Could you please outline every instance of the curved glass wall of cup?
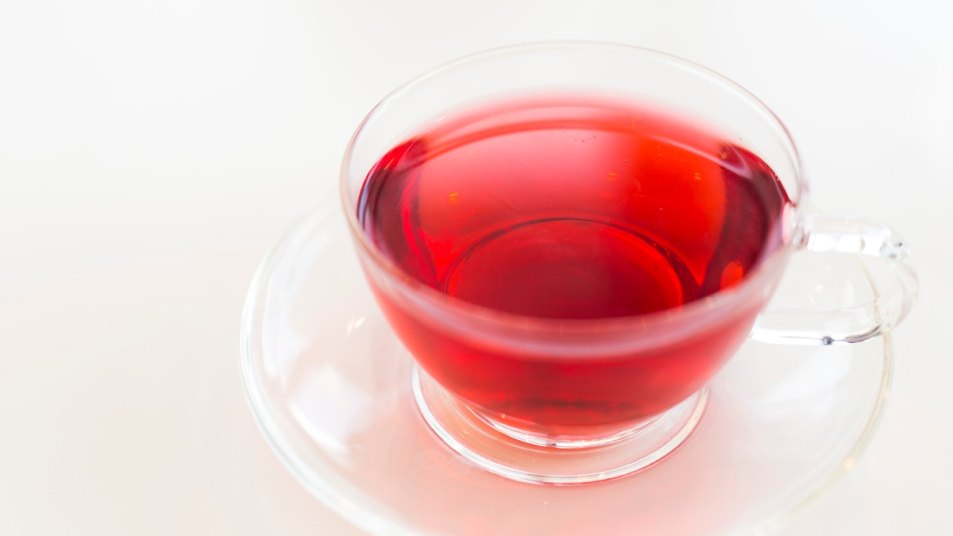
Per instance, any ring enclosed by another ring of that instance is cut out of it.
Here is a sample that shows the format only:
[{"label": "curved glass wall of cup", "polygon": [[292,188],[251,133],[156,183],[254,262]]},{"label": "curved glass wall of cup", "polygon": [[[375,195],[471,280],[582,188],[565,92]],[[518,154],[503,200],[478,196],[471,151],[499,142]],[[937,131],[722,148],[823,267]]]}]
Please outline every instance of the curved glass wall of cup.
[{"label": "curved glass wall of cup", "polygon": [[[760,101],[735,83],[705,68],[662,53],[629,46],[594,43],[545,43],[504,48],[464,58],[428,73],[391,93],[367,116],[351,140],[342,166],[341,193],[345,215],[371,277],[423,310],[433,308],[432,314],[490,318],[487,331],[501,334],[514,325],[547,324],[537,319],[499,314],[488,309],[458,303],[454,308],[440,305],[447,300],[434,289],[408,281],[391,261],[379,253],[365,236],[356,218],[357,197],[368,171],[385,152],[449,110],[500,97],[554,91],[579,91],[633,99],[699,122],[758,154],[775,172],[792,202],[782,216],[782,228],[787,246],[774,253],[732,293],[720,293],[702,304],[692,303],[682,309],[695,312],[694,318],[665,316],[680,326],[699,326],[702,318],[717,310],[728,310],[746,300],[756,300],[765,286],[772,288],[780,275],[787,255],[801,243],[800,225],[807,188],[796,149],[783,124]],[[632,329],[646,324],[644,315],[629,324]],[[654,330],[642,329],[641,337],[649,337]]]}]

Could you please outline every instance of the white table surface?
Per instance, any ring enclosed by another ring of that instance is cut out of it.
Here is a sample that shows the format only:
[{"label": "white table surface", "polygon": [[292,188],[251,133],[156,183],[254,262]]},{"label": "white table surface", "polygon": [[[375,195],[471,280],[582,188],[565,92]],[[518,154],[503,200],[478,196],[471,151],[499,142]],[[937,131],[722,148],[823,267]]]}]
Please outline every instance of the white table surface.
[{"label": "white table surface", "polygon": [[953,7],[943,2],[587,1],[436,1],[94,0],[86,1],[5,0],[0,12],[0,534],[356,534],[341,518],[311,498],[278,463],[256,428],[243,396],[238,369],[238,322],[245,291],[258,260],[294,216],[335,185],[337,166],[347,139],[365,112],[393,86],[438,63],[480,49],[529,40],[572,38],[617,41],[661,49],[708,65],[747,86],[778,112],[796,135],[812,177],[815,207],[880,217],[901,229],[916,249],[923,294],[913,313],[896,334],[896,376],[888,410],[874,442],[853,472],[785,532],[791,534],[951,534],[953,527],[953,357],[943,337],[950,333],[953,257],[948,219],[953,209]]}]

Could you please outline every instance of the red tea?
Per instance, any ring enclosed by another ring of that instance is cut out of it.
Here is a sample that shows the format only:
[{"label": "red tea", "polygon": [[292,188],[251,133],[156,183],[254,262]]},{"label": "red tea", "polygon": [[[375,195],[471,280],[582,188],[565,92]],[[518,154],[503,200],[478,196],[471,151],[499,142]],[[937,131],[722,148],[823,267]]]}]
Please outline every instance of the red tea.
[{"label": "red tea", "polygon": [[[779,220],[787,196],[772,170],[754,154],[707,129],[680,118],[626,102],[587,96],[525,98],[485,105],[445,117],[387,152],[367,175],[357,206],[358,219],[373,244],[411,278],[456,300],[511,314],[546,319],[603,319],[638,316],[673,309],[736,284],[781,243]],[[748,332],[757,308],[741,309],[711,332],[647,352],[551,359],[456,335],[421,320],[415,312],[377,289],[377,295],[401,338],[432,377],[468,401],[512,421],[559,425],[599,425],[637,420],[665,409],[697,390]]]}]

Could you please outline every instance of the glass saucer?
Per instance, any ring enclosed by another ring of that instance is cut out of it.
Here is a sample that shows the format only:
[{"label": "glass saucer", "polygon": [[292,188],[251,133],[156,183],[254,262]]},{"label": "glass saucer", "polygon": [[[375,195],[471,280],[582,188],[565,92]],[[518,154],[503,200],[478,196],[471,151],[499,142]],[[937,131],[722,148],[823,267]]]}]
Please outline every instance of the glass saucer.
[{"label": "glass saucer", "polygon": [[[420,416],[412,390],[413,361],[390,331],[362,277],[338,203],[327,199],[298,221],[264,261],[251,286],[243,318],[241,345],[243,378],[253,412],[280,459],[309,491],[359,528],[373,534],[562,534],[661,533],[672,535],[763,532],[778,528],[818,497],[857,462],[881,414],[891,376],[892,355],[889,335],[846,346],[781,346],[749,341],[710,384],[707,410],[691,436],[673,453],[639,473],[601,483],[571,486],[525,484],[491,474],[466,462],[435,435]],[[872,298],[875,292],[863,265],[853,256],[812,254],[796,255],[774,302],[788,306],[833,307]]]}]

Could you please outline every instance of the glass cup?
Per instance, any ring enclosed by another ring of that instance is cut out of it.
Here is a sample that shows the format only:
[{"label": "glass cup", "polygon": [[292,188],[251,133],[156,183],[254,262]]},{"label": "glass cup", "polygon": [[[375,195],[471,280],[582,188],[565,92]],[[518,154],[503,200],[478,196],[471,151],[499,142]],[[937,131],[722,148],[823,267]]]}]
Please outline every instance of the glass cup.
[{"label": "glass cup", "polygon": [[[575,484],[615,478],[645,468],[670,453],[688,437],[704,413],[707,382],[748,337],[776,343],[826,345],[858,342],[888,331],[901,321],[916,298],[917,282],[907,249],[892,228],[866,219],[813,214],[806,211],[807,184],[795,145],[784,125],[764,104],[738,85],[708,69],[662,53],[628,46],[588,43],[548,43],[505,48],[467,57],[436,69],[394,91],[369,113],[353,136],[342,166],[341,194],[349,226],[364,273],[389,323],[419,365],[412,380],[420,414],[448,446],[482,468],[513,479],[532,483]],[[781,244],[735,285],[679,307],[641,315],[596,319],[552,319],[509,313],[450,298],[405,273],[376,247],[360,223],[357,208],[364,179],[383,155],[441,115],[489,101],[519,95],[546,94],[556,91],[597,95],[643,103],[713,127],[759,157],[773,170],[788,199],[776,222]],[[876,258],[880,296],[876,301],[838,310],[764,310],[793,252],[800,250],[857,254]]]}]

